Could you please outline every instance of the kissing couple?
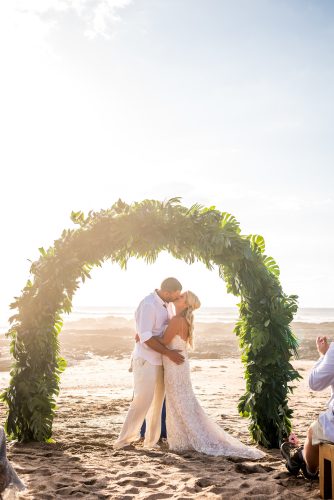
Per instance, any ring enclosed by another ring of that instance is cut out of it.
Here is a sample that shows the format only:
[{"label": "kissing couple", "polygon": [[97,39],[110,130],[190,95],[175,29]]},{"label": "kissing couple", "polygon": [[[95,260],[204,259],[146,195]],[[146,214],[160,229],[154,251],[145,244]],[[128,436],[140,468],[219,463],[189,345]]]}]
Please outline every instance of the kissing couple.
[{"label": "kissing couple", "polygon": [[193,344],[194,316],[192,312],[200,307],[200,302],[197,296],[189,290],[181,294],[182,286],[176,278],[167,278],[162,283],[160,289],[156,290],[141,301],[135,313],[137,340],[132,357],[132,363],[134,382],[134,395],[120,434],[114,445],[115,449],[123,448],[140,439],[141,426],[146,418],[145,448],[153,448],[157,446],[161,431],[161,414],[164,399],[166,395],[166,415],[167,439],[170,450],[179,451],[193,450],[209,455],[256,459],[262,458],[265,454],[255,447],[247,446],[226,432],[207,416],[193,392],[188,356],[188,350]]}]

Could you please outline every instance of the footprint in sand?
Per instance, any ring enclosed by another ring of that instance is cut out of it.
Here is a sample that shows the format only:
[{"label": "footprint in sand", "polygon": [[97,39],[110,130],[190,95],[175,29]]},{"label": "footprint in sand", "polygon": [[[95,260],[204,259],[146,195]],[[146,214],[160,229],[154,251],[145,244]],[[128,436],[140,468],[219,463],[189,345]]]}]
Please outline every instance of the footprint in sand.
[{"label": "footprint in sand", "polygon": [[93,478],[91,479],[90,479],[83,481],[83,484],[88,485],[93,485],[95,484],[97,480]]},{"label": "footprint in sand", "polygon": [[201,488],[206,488],[214,484],[210,478],[204,478],[206,477],[198,479],[195,483],[195,486],[199,486]]},{"label": "footprint in sand", "polygon": [[259,473],[263,474],[273,470],[271,467],[267,466],[263,466],[259,464],[247,463],[237,463],[234,468],[236,472],[240,473],[249,474]]}]

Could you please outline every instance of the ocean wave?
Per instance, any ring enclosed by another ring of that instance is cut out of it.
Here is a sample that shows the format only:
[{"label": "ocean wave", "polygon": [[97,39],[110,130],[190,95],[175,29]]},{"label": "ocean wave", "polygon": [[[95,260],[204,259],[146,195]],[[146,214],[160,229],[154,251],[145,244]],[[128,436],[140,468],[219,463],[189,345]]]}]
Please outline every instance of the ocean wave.
[{"label": "ocean wave", "polygon": [[[81,319],[101,319],[109,317],[121,318],[132,321],[134,317],[135,307],[108,307],[88,306],[75,308],[70,315],[64,315],[64,320],[67,322],[77,321]],[[220,323],[225,324],[234,323],[238,318],[238,309],[235,307],[224,308],[214,307],[205,307],[196,312],[196,323]],[[314,323],[315,324],[334,322],[334,308],[299,308],[294,318],[294,322]],[[4,334],[8,331],[9,325],[6,325],[6,322],[3,318],[0,325],[0,334]]]}]

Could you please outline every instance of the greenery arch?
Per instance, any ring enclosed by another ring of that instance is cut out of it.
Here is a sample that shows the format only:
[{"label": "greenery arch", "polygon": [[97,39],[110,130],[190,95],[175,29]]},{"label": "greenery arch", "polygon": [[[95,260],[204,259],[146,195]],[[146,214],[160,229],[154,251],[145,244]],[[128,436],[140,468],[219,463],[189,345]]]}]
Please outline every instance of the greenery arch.
[{"label": "greenery arch", "polygon": [[240,234],[239,222],[231,215],[217,210],[213,207],[205,208],[197,204],[189,208],[182,206],[178,197],[165,202],[147,200],[129,205],[119,200],[110,209],[89,213],[86,218],[81,212],[72,213],[71,219],[79,228],[65,230],[48,250],[40,249],[40,258],[31,264],[32,279],[28,281],[21,294],[10,307],[18,311],[10,319],[11,352],[14,358],[9,386],[1,396],[8,406],[6,429],[8,434],[21,441],[27,440],[46,441],[51,439],[56,397],[59,391],[60,374],[65,368],[65,360],[60,357],[58,337],[62,327],[62,314],[71,312],[72,298],[80,283],[87,278],[92,267],[99,266],[108,259],[125,268],[129,257],[143,258],[149,263],[153,263],[161,250],[166,250],[176,258],[191,264],[196,260],[202,261],[210,270],[217,264],[220,276],[226,281],[228,291],[240,297],[240,317],[235,328],[242,352],[242,360],[245,367],[246,390],[238,404],[239,414],[250,418],[250,432],[256,442],[267,447],[278,447],[282,439],[290,432],[292,411],[288,408],[288,393],[292,391],[291,382],[299,378],[298,372],[293,369],[289,359],[296,353],[298,343],[289,325],[297,308],[297,297],[284,295],[279,280],[279,269],[273,258],[264,255],[265,243],[260,235],[245,236]]}]

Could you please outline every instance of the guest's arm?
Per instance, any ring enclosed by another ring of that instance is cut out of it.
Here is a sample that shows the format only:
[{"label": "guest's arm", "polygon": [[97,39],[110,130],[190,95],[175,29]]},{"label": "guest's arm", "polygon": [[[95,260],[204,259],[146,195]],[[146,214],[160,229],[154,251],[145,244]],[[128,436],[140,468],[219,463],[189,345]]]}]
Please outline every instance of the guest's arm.
[{"label": "guest's arm", "polygon": [[314,366],[309,376],[309,387],[313,390],[320,391],[328,387],[334,383],[334,343],[328,344],[326,337],[317,337],[317,345],[318,351],[321,356]]}]

